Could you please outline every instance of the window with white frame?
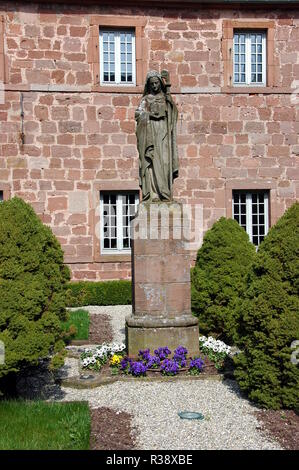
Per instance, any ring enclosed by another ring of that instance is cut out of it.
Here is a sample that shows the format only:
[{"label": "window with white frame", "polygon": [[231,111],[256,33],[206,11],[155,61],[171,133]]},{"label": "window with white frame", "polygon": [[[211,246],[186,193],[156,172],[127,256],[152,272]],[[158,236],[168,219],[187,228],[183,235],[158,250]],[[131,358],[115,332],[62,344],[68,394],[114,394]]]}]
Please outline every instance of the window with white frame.
[{"label": "window with white frame", "polygon": [[266,32],[260,31],[254,31],[248,32],[244,31],[234,31],[233,52],[233,83],[236,85],[266,85]]},{"label": "window with white frame", "polygon": [[233,191],[233,202],[232,200],[233,217],[247,232],[252,243],[257,246],[261,243],[269,229],[269,191]]},{"label": "window with white frame", "polygon": [[113,29],[100,29],[100,81],[101,85],[135,85],[136,81],[135,41],[135,29],[126,30],[124,29],[119,30]]},{"label": "window with white frame", "polygon": [[138,191],[132,191],[128,192],[122,192],[118,193],[114,192],[101,192],[100,195],[101,245],[101,253],[130,252],[131,246],[131,242],[130,223],[136,212],[139,202],[139,195]]}]

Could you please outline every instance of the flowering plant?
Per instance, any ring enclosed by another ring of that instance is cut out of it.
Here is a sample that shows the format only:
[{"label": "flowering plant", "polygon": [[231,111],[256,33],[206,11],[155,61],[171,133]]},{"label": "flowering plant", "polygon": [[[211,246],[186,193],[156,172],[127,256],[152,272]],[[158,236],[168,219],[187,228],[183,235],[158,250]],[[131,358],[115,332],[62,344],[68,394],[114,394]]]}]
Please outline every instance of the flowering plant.
[{"label": "flowering plant", "polygon": [[159,347],[158,349],[154,350],[155,355],[158,356],[161,361],[167,358],[171,353],[171,352],[167,346],[165,347]]},{"label": "flowering plant", "polygon": [[130,371],[132,375],[137,377],[144,376],[146,375],[147,367],[146,365],[139,361],[135,361],[130,364]]},{"label": "flowering plant", "polygon": [[141,350],[139,351],[138,356],[142,358],[143,362],[147,367],[148,369],[153,368],[158,368],[160,364],[160,358],[157,356],[156,355],[152,356],[150,353],[150,349],[144,349],[146,350]]},{"label": "flowering plant", "polygon": [[191,359],[189,366],[189,371],[190,375],[198,375],[202,372],[204,363],[202,359],[200,358],[193,358],[195,359]]},{"label": "flowering plant", "polygon": [[207,355],[210,360],[214,362],[216,368],[219,369],[223,368],[225,358],[228,356],[231,350],[231,347],[227,345],[223,342],[219,340],[217,340],[210,336],[211,337],[200,336],[199,341],[200,349],[202,353]]},{"label": "flowering plant", "polygon": [[160,370],[161,371],[163,375],[172,376],[178,374],[179,370],[179,365],[175,360],[165,359],[162,364]]},{"label": "flowering plant", "polygon": [[125,349],[125,344],[113,343],[108,344],[104,343],[96,348],[92,349],[86,348],[84,352],[80,356],[82,363],[82,367],[85,369],[89,369],[97,371],[101,369],[103,365],[107,363],[108,359],[117,353],[122,356]]},{"label": "flowering plant", "polygon": [[123,373],[127,375],[128,374],[131,372],[131,365],[133,361],[129,357],[125,356],[122,360],[120,364],[120,369]]},{"label": "flowering plant", "polygon": [[187,356],[187,349],[182,346],[179,346],[174,352],[173,360],[178,363],[179,366],[182,367],[186,367],[187,363],[186,354]]}]

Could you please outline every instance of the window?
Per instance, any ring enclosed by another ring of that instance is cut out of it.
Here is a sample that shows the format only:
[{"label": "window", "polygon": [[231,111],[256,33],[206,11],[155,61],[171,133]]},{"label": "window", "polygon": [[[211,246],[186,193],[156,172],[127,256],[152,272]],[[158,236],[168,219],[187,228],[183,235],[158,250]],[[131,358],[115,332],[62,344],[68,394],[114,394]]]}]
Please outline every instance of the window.
[{"label": "window", "polygon": [[101,253],[130,252],[131,247],[130,232],[130,223],[136,212],[139,201],[139,195],[138,191],[122,192],[118,193],[105,191],[100,193],[100,218],[101,222],[100,226],[101,234]]},{"label": "window", "polygon": [[126,85],[130,84],[135,85],[136,81],[135,50],[135,35],[134,30],[100,30],[100,71],[101,75],[100,82],[101,84]]},{"label": "window", "polygon": [[3,191],[0,191],[0,202],[3,201]]},{"label": "window", "polygon": [[223,91],[228,92],[235,92],[234,88],[239,87],[241,93],[248,93],[247,88],[270,87],[278,86],[279,67],[275,62],[275,51],[274,42],[276,25],[274,20],[246,19],[234,19],[230,20],[223,20],[222,24],[223,28],[223,34],[221,43],[223,63]]},{"label": "window", "polygon": [[232,204],[233,204],[232,211],[233,217],[247,232],[252,243],[257,246],[261,243],[269,229],[269,191],[254,191],[250,192],[244,191],[233,191],[233,195]]},{"label": "window", "polygon": [[133,15],[129,16],[118,15],[91,15],[90,20],[90,36],[88,42],[87,55],[87,59],[91,66],[93,77],[93,86],[92,91],[107,93],[111,91],[116,92],[142,93],[144,85],[144,79],[148,70],[148,64],[149,50],[148,41],[145,40],[145,27],[148,19],[144,16]]},{"label": "window", "polygon": [[236,85],[259,85],[266,86],[266,33],[261,31],[250,32],[240,31],[234,31],[233,52],[233,83]]}]

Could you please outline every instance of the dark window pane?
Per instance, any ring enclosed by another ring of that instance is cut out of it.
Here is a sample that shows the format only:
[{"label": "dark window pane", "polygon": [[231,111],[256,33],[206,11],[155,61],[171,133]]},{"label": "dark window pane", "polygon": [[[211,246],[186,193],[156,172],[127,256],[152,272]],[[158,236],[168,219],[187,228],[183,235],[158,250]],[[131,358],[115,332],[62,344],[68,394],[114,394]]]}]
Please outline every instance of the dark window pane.
[{"label": "dark window pane", "polygon": [[245,204],[241,204],[241,214],[246,214],[246,205]]},{"label": "dark window pane", "polygon": [[253,193],[252,196],[252,201],[253,203],[257,203],[257,194]]},{"label": "dark window pane", "polygon": [[111,194],[113,195],[110,196],[110,200],[111,204],[116,204],[116,195]]},{"label": "dark window pane", "polygon": [[246,215],[241,215],[241,225],[244,225],[245,227],[246,223]]},{"label": "dark window pane", "polygon": [[234,208],[234,214],[239,214],[239,205],[236,205],[235,203]]},{"label": "dark window pane", "polygon": [[111,248],[116,248],[117,246],[117,242],[116,238],[112,238],[111,241]]},{"label": "dark window pane", "polygon": [[252,240],[254,245],[258,246],[258,236],[253,236],[253,240]]},{"label": "dark window pane", "polygon": [[246,201],[246,194],[241,194],[241,203],[245,203]]},{"label": "dark window pane", "polygon": [[109,244],[109,240],[110,239],[106,238],[104,240],[104,248],[109,248],[110,247]]},{"label": "dark window pane", "polygon": [[254,225],[252,227],[252,231],[253,235],[258,235],[258,227]]},{"label": "dark window pane", "polygon": [[257,215],[253,215],[252,219],[252,223],[255,224],[257,224]]},{"label": "dark window pane", "polygon": [[263,225],[264,225],[264,215],[259,215],[259,223]]}]

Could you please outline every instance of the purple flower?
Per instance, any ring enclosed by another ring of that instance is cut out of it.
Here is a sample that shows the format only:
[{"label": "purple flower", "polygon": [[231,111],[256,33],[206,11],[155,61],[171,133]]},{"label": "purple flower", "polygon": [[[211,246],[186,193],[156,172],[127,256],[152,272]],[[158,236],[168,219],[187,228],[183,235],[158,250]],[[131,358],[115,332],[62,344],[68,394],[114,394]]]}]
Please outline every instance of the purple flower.
[{"label": "purple flower", "polygon": [[142,359],[147,361],[150,356],[150,349],[147,349],[143,350],[139,350],[138,356],[142,358]]},{"label": "purple flower", "polygon": [[147,367],[140,361],[134,361],[136,362],[131,362],[130,367],[130,372],[133,374],[131,375],[137,376],[146,375]]},{"label": "purple flower", "polygon": [[130,368],[133,360],[126,356],[121,362],[120,365],[120,370],[127,374],[130,372]]},{"label": "purple flower", "polygon": [[153,356],[149,355],[149,358],[148,356],[146,364],[148,368],[156,368],[160,366],[160,358],[156,356]]},{"label": "purple flower", "polygon": [[200,358],[193,358],[195,359],[191,359],[189,366],[189,371],[191,371],[195,373],[198,373],[202,371],[204,365],[204,361]]},{"label": "purple flower", "polygon": [[181,346],[178,346],[174,352],[175,355],[182,356],[186,357],[186,356],[188,352],[188,351],[185,347]]},{"label": "purple flower", "polygon": [[168,347],[160,347],[154,351],[155,355],[158,356],[161,361],[167,358],[168,355],[172,353],[171,352]]},{"label": "purple flower", "polygon": [[160,370],[161,371],[163,375],[175,375],[177,374],[179,370],[179,366],[178,363],[173,360],[167,359],[165,359],[162,364]]}]

